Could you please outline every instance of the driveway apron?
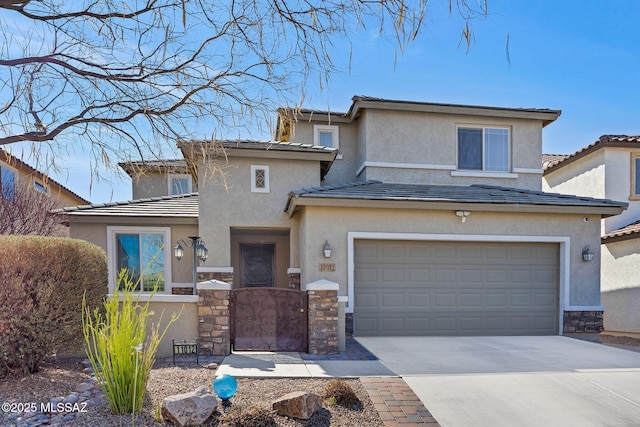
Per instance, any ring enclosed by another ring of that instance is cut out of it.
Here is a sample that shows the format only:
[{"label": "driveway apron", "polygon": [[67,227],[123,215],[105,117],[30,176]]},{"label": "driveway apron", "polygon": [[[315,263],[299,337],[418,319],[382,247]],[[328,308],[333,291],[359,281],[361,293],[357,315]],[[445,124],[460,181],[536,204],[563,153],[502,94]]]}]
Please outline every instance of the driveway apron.
[{"label": "driveway apron", "polygon": [[387,367],[402,377],[443,427],[559,426],[566,427],[640,426],[640,353],[632,351],[560,336],[541,337],[394,337],[358,338],[357,340],[380,359]]}]

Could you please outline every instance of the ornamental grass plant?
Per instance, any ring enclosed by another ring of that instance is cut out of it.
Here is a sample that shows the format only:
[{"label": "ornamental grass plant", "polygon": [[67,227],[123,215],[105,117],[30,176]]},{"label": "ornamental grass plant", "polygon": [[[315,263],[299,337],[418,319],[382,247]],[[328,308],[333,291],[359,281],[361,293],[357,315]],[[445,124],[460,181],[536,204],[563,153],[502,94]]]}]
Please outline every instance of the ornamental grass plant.
[{"label": "ornamental grass plant", "polygon": [[118,276],[118,285],[111,296],[104,304],[104,315],[97,309],[92,311],[83,305],[83,330],[87,348],[86,352],[102,389],[113,413],[120,414],[141,412],[147,385],[158,347],[168,328],[178,318],[179,314],[173,313],[169,322],[161,332],[160,327],[162,315],[156,324],[149,325],[150,319],[154,314],[150,309],[150,296],[143,304],[140,300],[140,294],[136,293],[138,286],[123,270]]}]

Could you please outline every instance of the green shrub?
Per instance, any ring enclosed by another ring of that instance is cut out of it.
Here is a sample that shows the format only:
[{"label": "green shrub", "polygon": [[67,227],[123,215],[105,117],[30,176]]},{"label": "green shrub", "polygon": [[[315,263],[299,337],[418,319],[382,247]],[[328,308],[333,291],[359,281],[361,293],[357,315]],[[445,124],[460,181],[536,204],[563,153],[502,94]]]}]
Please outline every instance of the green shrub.
[{"label": "green shrub", "polygon": [[85,294],[87,304],[92,307],[100,306],[107,293],[107,269],[106,256],[103,250],[88,242],[66,238],[34,236],[0,236],[0,378],[12,374],[37,372],[43,359],[54,352],[73,352],[78,350],[83,343],[82,322],[82,301]]},{"label": "green shrub", "polygon": [[87,306],[83,307],[83,328],[85,340],[87,344],[87,355],[97,376],[98,381],[113,412],[119,414],[141,412],[146,389],[158,346],[170,325],[178,318],[174,312],[164,330],[160,332],[161,317],[158,323],[151,326],[147,336],[147,328],[150,316],[154,314],[149,308],[150,297],[146,303],[140,303],[139,296],[134,296],[138,284],[129,279],[124,269],[119,275],[118,284],[112,298],[104,302],[104,314],[98,309],[90,310]]}]

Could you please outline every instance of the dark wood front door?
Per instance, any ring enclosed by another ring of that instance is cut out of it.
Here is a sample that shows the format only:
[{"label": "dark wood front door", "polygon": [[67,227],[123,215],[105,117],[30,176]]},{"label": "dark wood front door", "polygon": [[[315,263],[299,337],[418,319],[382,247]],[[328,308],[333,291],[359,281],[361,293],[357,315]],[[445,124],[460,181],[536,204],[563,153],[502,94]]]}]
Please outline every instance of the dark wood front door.
[{"label": "dark wood front door", "polygon": [[241,287],[271,287],[275,285],[275,244],[252,244],[240,244],[241,276]]},{"label": "dark wood front door", "polygon": [[307,295],[304,291],[276,288],[239,288],[231,290],[231,316],[232,320],[231,331],[232,341],[234,350],[239,350],[307,352]]}]

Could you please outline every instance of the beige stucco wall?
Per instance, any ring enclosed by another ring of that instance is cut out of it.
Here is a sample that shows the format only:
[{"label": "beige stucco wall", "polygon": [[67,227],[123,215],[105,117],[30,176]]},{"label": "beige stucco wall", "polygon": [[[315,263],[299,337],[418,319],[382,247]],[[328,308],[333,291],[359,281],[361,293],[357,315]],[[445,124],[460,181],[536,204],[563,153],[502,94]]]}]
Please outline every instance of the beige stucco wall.
[{"label": "beige stucco wall", "polygon": [[[291,220],[284,211],[289,193],[292,189],[311,187],[320,185],[320,170],[318,161],[287,159],[255,159],[236,157],[230,157],[224,180],[219,174],[214,175],[209,171],[200,174],[202,180],[199,184],[200,192],[200,215],[199,230],[209,249],[209,257],[206,263],[207,267],[231,267],[231,228],[253,229],[273,229],[290,230],[290,253],[298,252],[297,234],[293,229],[296,225],[296,220]],[[270,193],[251,193],[251,165],[269,165],[270,185]],[[297,267],[297,256],[291,256],[291,267]]]},{"label": "beige stucco wall", "polygon": [[604,149],[574,161],[566,166],[555,170],[543,176],[543,191],[600,198],[605,198],[605,184]]},{"label": "beige stucco wall", "polygon": [[[148,172],[132,179],[132,196],[134,200],[152,197],[161,197],[170,195],[168,181],[170,175],[172,174],[156,172]],[[192,182],[192,192],[197,192],[198,190],[196,182]]]},{"label": "beige stucco wall", "polygon": [[[408,182],[452,185],[485,184],[540,190],[541,168],[540,164],[542,140],[542,123],[538,121],[494,118],[486,118],[446,114],[429,114],[418,112],[372,110],[368,112],[366,132],[367,148],[366,161],[371,162],[426,165],[429,167],[414,169],[408,168],[368,167],[366,171],[366,179],[376,179],[386,182]],[[480,176],[452,176],[452,170],[457,169],[457,126],[497,126],[510,128],[511,141],[511,163],[512,171],[517,171],[517,178],[494,178],[485,173]]]},{"label": "beige stucco wall", "polygon": [[[115,223],[115,219],[108,223],[77,222],[72,221],[70,227],[70,237],[88,241],[97,245],[107,251],[107,226],[133,226],[141,228],[147,226],[160,227],[167,226],[168,219],[153,220],[149,219],[139,219],[136,221],[127,221],[124,218]],[[178,239],[188,240],[188,236],[197,235],[198,231],[197,225],[193,224],[176,224],[170,226],[170,234],[171,240],[168,244],[171,258],[171,282],[175,284],[180,284],[188,285],[193,282],[193,270],[191,249],[185,247],[185,256],[180,262],[173,257],[173,249]],[[206,242],[208,247],[210,242]]]},{"label": "beige stucco wall", "polygon": [[144,175],[132,178],[132,196],[134,200],[145,198],[164,196],[168,195],[168,187],[167,176],[163,174],[150,172]]},{"label": "beige stucco wall", "polygon": [[605,150],[606,166],[606,172],[605,191],[606,197],[611,199],[629,203],[628,207],[622,214],[604,219],[604,231],[607,232],[626,226],[640,219],[640,200],[631,197],[632,175],[631,154],[630,150],[622,148],[608,148]]},{"label": "beige stucco wall", "polygon": [[[405,182],[454,185],[485,184],[540,190],[542,172],[540,163],[542,142],[542,122],[534,120],[510,119],[403,111],[367,109],[352,123],[331,123],[340,127],[340,152],[344,158],[335,162],[326,178],[327,183],[349,182],[355,180],[377,179],[386,182]],[[511,141],[511,166],[513,174],[509,177],[496,177],[480,172],[478,176],[456,176],[450,172],[457,170],[457,126],[497,126],[510,128]],[[313,141],[313,122],[297,122],[294,141],[299,142]],[[358,176],[354,175],[366,162],[378,163],[373,165],[369,164]],[[410,165],[422,165],[416,169]]]},{"label": "beige stucco wall", "polygon": [[640,333],[640,313],[638,309],[638,301],[640,301],[640,239],[630,239],[628,240],[602,245],[602,302],[605,307],[604,318],[604,327],[606,331]]},{"label": "beige stucco wall", "polygon": [[[329,280],[340,284],[340,295],[347,295],[348,271],[348,231],[422,234],[459,235],[462,241],[471,235],[498,236],[559,236],[569,238],[568,268],[570,301],[564,301],[564,306],[600,306],[599,216],[592,216],[590,221],[583,221],[584,215],[561,214],[502,213],[473,211],[464,224],[455,214],[455,210],[437,211],[398,209],[374,209],[338,208],[306,206],[300,210],[302,244],[301,251],[301,283],[308,283],[321,279]],[[594,262],[583,262],[581,254],[582,248],[589,244],[595,251]],[[327,239],[334,250],[330,261],[322,257],[321,246]],[[319,264],[328,262],[335,263],[335,272],[319,272]]]},{"label": "beige stucco wall", "polygon": [[[151,302],[149,305],[149,311],[150,315],[147,325],[147,337],[150,336],[152,328],[159,324],[160,326],[159,332],[162,333],[171,320],[171,316],[175,313],[178,317],[174,323],[169,326],[165,335],[161,341],[156,354],[156,358],[161,358],[172,357],[172,344],[171,339],[193,341],[198,337],[198,311],[196,302]],[[140,299],[138,305],[146,304],[145,299]],[[84,350],[77,355],[84,355]]]}]

